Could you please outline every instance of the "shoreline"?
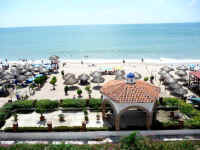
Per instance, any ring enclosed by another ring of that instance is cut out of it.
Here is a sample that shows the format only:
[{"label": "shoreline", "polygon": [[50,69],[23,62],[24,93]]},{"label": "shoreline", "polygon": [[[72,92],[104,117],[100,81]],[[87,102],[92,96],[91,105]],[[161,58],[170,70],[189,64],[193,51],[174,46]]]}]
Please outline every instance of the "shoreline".
[{"label": "shoreline", "polygon": [[[162,58],[160,59],[144,59],[144,61],[142,64],[141,59],[124,59],[125,60],[125,64],[140,64],[163,65],[179,65],[196,64],[200,64],[200,59],[179,59],[181,60],[175,59]],[[75,64],[79,64],[82,62],[85,64],[123,64],[123,59],[62,59],[63,58],[59,59],[60,63],[67,62],[65,63]],[[45,65],[45,63],[49,63],[51,62],[47,59],[38,59],[36,60],[29,60],[25,61],[19,60],[7,61],[8,64],[20,63],[23,64],[27,63],[32,64],[42,64],[42,60]],[[5,60],[4,62],[1,58],[0,60],[4,63],[2,64],[5,64]]]}]

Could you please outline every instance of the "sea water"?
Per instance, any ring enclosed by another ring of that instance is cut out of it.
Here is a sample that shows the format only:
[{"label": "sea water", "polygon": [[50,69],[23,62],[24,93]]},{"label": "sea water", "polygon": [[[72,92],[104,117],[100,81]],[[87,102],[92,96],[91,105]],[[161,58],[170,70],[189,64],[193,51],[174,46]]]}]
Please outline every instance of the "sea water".
[{"label": "sea water", "polygon": [[33,27],[4,28],[0,28],[0,59],[16,60],[21,59],[28,59],[33,60],[47,58],[52,55],[57,55],[64,59],[78,60],[82,59],[103,60],[101,59],[114,60],[122,59],[137,60],[143,58],[146,60],[150,59],[153,60],[168,60],[172,59],[179,60],[200,60],[200,23],[174,23],[172,24],[138,24],[116,25],[85,25],[63,26]]}]

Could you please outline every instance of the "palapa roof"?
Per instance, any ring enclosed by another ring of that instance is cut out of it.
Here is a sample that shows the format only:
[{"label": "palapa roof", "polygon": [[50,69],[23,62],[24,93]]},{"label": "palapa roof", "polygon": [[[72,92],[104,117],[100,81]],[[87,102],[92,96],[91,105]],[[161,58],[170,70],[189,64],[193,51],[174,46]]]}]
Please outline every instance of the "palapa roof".
[{"label": "palapa roof", "polygon": [[190,73],[190,74],[200,79],[200,71],[193,71],[191,72]]},{"label": "palapa roof", "polygon": [[112,100],[118,103],[152,103],[156,101],[159,97],[160,93],[160,88],[152,85],[144,81],[138,80],[133,84],[126,83],[126,81],[114,80],[112,80],[104,84],[104,86],[100,89],[101,93],[102,93],[108,97]]}]

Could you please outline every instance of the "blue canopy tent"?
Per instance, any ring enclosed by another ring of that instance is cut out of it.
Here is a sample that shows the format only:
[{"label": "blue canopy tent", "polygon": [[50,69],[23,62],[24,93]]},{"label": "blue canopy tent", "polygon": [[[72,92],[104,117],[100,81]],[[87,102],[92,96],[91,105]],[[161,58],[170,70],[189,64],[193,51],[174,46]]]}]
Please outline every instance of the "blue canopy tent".
[{"label": "blue canopy tent", "polygon": [[34,76],[36,77],[34,78],[41,77],[43,76],[43,74],[38,74]]},{"label": "blue canopy tent", "polygon": [[200,106],[200,96],[199,98],[197,97],[192,97],[188,99],[192,102],[192,103]]},{"label": "blue canopy tent", "polygon": [[26,80],[26,83],[32,83],[33,82],[35,78],[33,77],[29,78]]}]

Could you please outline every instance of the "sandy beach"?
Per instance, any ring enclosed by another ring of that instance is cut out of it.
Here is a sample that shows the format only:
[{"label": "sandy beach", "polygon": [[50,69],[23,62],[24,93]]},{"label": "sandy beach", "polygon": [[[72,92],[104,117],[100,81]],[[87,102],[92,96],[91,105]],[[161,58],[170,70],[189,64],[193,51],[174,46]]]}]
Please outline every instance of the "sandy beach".
[{"label": "sandy beach", "polygon": [[[28,97],[30,98],[27,99],[44,99],[59,100],[61,99],[77,97],[77,95],[76,90],[68,92],[68,95],[65,95],[64,91],[64,87],[65,85],[63,83],[64,81],[61,74],[61,71],[64,70],[64,73],[72,73],[76,75],[77,78],[80,74],[84,73],[89,74],[94,71],[98,71],[100,67],[101,68],[104,67],[113,68],[117,67],[120,68],[125,71],[126,74],[130,72],[137,72],[141,74],[142,76],[141,81],[142,79],[143,81],[144,77],[149,77],[152,75],[155,77],[154,84],[155,85],[161,88],[161,92],[160,96],[167,96],[167,97],[171,96],[169,92],[170,91],[165,90],[165,86],[160,84],[158,72],[162,66],[164,66],[169,65],[175,68],[176,66],[181,64],[169,64],[163,63],[165,64],[159,63],[149,63],[143,62],[145,63],[138,62],[132,63],[134,62],[127,62],[123,64],[122,62],[98,62],[94,63],[88,62],[84,62],[82,65],[81,63],[77,61],[78,62],[73,61],[61,61],[59,65],[59,73],[50,75],[48,80],[45,84],[41,89],[40,91],[36,91],[34,95]],[[82,99],[88,98],[88,94],[86,90],[85,91],[85,86],[82,86],[78,84],[73,85],[79,87],[83,91],[82,95]],[[52,77],[52,76],[56,76],[57,80],[56,85],[56,90],[52,90],[52,86],[49,82]],[[91,96],[94,98],[100,98],[101,94],[98,90],[93,89],[92,92]],[[112,80],[116,77],[113,75],[104,75],[105,81],[104,83],[100,83],[101,86],[105,83],[110,80]],[[0,106],[1,106],[7,102],[10,98],[11,97],[7,97],[5,98],[0,98]],[[29,96],[29,92],[28,88],[22,88],[24,89],[20,89],[21,93],[27,93]],[[99,84],[92,83],[89,79],[91,89]],[[177,75],[174,74],[174,72],[170,73],[173,74],[176,79]],[[14,100],[16,100],[15,94],[12,98]],[[191,91],[186,95],[192,95]],[[63,67],[64,62],[67,64]]]}]

